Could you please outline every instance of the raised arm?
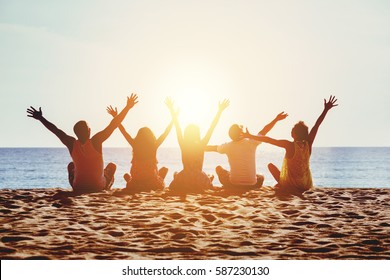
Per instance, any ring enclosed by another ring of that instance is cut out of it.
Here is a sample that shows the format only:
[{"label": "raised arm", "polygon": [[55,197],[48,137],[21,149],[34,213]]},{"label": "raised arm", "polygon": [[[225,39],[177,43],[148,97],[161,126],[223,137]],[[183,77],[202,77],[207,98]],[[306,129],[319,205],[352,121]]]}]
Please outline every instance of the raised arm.
[{"label": "raised arm", "polygon": [[178,111],[175,111],[174,108],[174,103],[171,98],[167,98],[165,101],[165,103],[167,106],[171,114],[173,125],[175,126],[178,142],[181,148],[184,143],[182,131],[178,120]]},{"label": "raised arm", "polygon": [[243,137],[256,140],[257,141],[265,142],[266,143],[283,148],[287,149],[286,150],[290,147],[291,143],[290,141],[286,140],[277,140],[270,137],[266,136],[253,135],[249,133],[248,128],[244,134],[243,132]]},{"label": "raised arm", "polygon": [[218,146],[216,145],[207,145],[205,149],[206,152],[217,152]]},{"label": "raised arm", "polygon": [[42,111],[40,106],[39,111],[37,111],[34,107],[30,106],[31,107],[27,109],[28,116],[40,121],[46,128],[58,137],[63,144],[67,147],[70,152],[72,152],[73,144],[76,139],[73,137],[68,135],[64,132],[56,127],[55,125],[44,118]]},{"label": "raised arm", "polygon": [[173,119],[172,119],[168,126],[166,128],[164,132],[160,136],[157,140],[157,147],[159,147],[164,141],[168,135],[172,128],[174,122]]},{"label": "raised arm", "polygon": [[309,143],[311,147],[313,143],[317,133],[319,127],[323,121],[328,111],[332,108],[336,106],[338,106],[338,104],[336,104],[337,100],[332,94],[327,102],[325,98],[324,101],[324,107],[323,111],[317,120],[315,124],[311,130],[309,134]]},{"label": "raised arm", "polygon": [[[118,127],[122,134],[131,146],[133,146],[134,140],[128,132],[127,132],[122,124],[118,124],[120,125]],[[107,111],[114,119],[118,114],[118,112],[116,107],[115,106],[115,110],[111,105],[107,107]]]},{"label": "raised arm", "polygon": [[121,123],[130,109],[137,103],[138,96],[137,95],[132,93],[130,97],[127,97],[127,103],[125,107],[117,116],[113,118],[109,125],[103,130],[95,134],[91,139],[96,145],[101,145],[112,133]]},{"label": "raised arm", "polygon": [[206,134],[202,140],[202,144],[205,146],[207,145],[216,126],[218,122],[223,111],[229,106],[230,102],[228,99],[226,99],[221,102],[219,102],[219,106],[218,111],[211,125]]},{"label": "raised arm", "polygon": [[281,112],[268,124],[261,130],[260,130],[258,134],[262,135],[266,135],[274,126],[277,122],[285,119],[288,115],[287,113]]}]

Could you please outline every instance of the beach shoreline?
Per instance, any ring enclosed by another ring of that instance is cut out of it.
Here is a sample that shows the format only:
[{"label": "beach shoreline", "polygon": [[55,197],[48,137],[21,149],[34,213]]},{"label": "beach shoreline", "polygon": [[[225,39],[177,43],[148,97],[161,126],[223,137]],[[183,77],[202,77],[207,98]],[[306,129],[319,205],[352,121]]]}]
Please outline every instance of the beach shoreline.
[{"label": "beach shoreline", "polygon": [[59,188],[45,189],[0,189],[1,228],[0,251],[1,259],[170,259],[306,259],[390,259],[390,188],[316,188],[305,193],[303,198],[295,197],[284,199],[276,198],[272,187],[263,187],[240,195],[222,196],[207,194],[190,194],[185,197],[166,197],[159,193],[143,193],[119,196],[116,189],[106,192],[73,196],[67,190]]}]

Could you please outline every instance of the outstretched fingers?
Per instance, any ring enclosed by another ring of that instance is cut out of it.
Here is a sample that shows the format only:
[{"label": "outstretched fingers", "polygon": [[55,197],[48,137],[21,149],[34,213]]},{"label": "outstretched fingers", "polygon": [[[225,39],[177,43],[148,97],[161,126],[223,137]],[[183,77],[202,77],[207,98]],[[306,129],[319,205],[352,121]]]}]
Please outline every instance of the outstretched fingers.
[{"label": "outstretched fingers", "polygon": [[138,102],[138,95],[134,93],[132,93],[130,97],[127,97],[127,105],[130,106],[131,109],[135,104],[139,103]]},{"label": "outstretched fingers", "polygon": [[166,106],[170,109],[173,109],[174,106],[174,102],[171,97],[167,97],[165,100],[165,102]]},{"label": "outstretched fingers", "polygon": [[32,106],[29,106],[31,107],[27,109],[27,112],[31,113],[36,112],[38,111]]},{"label": "outstretched fingers", "polygon": [[242,130],[241,135],[241,137],[246,138],[248,138],[251,134],[248,129],[248,128],[247,126],[244,133]]},{"label": "outstretched fingers", "polygon": [[130,99],[134,100],[134,102],[138,102],[137,99],[138,99],[138,95],[134,93],[132,93],[130,97]]},{"label": "outstretched fingers", "polygon": [[283,111],[277,115],[277,119],[280,120],[286,119],[285,118],[289,115]]},{"label": "outstretched fingers", "polygon": [[116,106],[115,109],[110,105],[111,106],[108,106],[106,110],[107,110],[108,114],[112,115],[113,117],[117,116],[118,113],[117,108]]},{"label": "outstretched fingers", "polygon": [[27,113],[30,114],[26,116],[31,117],[37,119],[42,116],[42,112],[41,107],[39,107],[39,111],[34,108],[35,107],[29,106],[31,107],[27,109]]},{"label": "outstretched fingers", "polygon": [[335,106],[339,105],[334,103],[338,102],[337,101],[337,100],[335,96],[331,96],[330,98],[330,102]]},{"label": "outstretched fingers", "polygon": [[171,97],[167,97],[165,100],[165,103],[169,110],[171,114],[173,120],[178,119],[179,113],[179,107],[176,111],[174,108],[174,102],[172,98]]},{"label": "outstretched fingers", "polygon": [[221,102],[219,102],[219,109],[222,110],[226,109],[230,104],[230,103],[229,99],[225,99]]},{"label": "outstretched fingers", "polygon": [[33,109],[29,109],[28,107],[27,112],[27,113],[32,114],[37,110]]},{"label": "outstretched fingers", "polygon": [[325,108],[329,110],[330,109],[334,107],[338,106],[338,104],[336,104],[337,100],[335,96],[330,95],[329,99],[327,102],[325,98],[324,100],[324,104]]}]

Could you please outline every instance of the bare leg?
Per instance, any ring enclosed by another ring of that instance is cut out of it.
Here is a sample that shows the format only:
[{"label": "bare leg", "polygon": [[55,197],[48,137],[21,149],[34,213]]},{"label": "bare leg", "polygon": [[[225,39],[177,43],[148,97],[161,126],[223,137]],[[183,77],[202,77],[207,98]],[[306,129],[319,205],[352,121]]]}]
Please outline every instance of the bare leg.
[{"label": "bare leg", "polygon": [[270,163],[268,164],[268,168],[270,172],[276,181],[279,183],[280,177],[280,171],[274,164]]},{"label": "bare leg", "polygon": [[105,189],[109,190],[113,184],[114,182],[114,175],[116,171],[116,165],[113,163],[109,163],[104,170],[104,175],[106,179],[106,185],[104,189]]},{"label": "bare leg", "polygon": [[256,185],[255,183],[255,187],[257,187],[257,188],[262,186],[264,181],[264,176],[262,175],[257,174],[256,176],[257,180]]},{"label": "bare leg", "polygon": [[166,176],[168,172],[168,168],[164,167],[160,168],[158,172],[160,177],[163,179],[165,179]]},{"label": "bare leg", "polygon": [[129,173],[125,173],[123,177],[126,182],[129,182],[131,179],[131,175]]},{"label": "bare leg", "polygon": [[74,171],[75,167],[73,162],[70,162],[67,167],[68,173],[68,179],[71,186],[73,187],[74,175]]},{"label": "bare leg", "polygon": [[222,167],[221,166],[217,166],[215,170],[216,170],[217,175],[220,182],[223,186],[229,186],[231,185],[230,180],[230,172],[226,170]]}]

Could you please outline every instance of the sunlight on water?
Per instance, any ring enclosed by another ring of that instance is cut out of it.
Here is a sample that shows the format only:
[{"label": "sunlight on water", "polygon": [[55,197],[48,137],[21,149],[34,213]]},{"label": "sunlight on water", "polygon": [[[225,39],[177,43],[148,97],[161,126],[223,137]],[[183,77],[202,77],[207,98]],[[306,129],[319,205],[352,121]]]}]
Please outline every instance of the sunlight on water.
[{"label": "sunlight on water", "polygon": [[[360,188],[364,187],[375,188],[390,188],[390,148],[314,148],[311,160],[311,168],[315,186],[334,187],[353,187]],[[66,168],[70,160],[70,156],[65,148],[0,148],[1,163],[0,170],[0,188],[43,188],[60,187],[65,188],[69,187]],[[131,148],[105,148],[104,153],[104,159],[106,164],[111,161],[117,164],[115,188],[122,188],[126,186],[123,177],[124,172],[129,172],[131,159]],[[270,161],[280,167],[285,153],[280,149],[260,145],[257,151],[257,172],[265,175],[265,185],[274,185],[275,182],[266,167]],[[170,169],[166,179],[167,186],[171,181],[174,172],[182,169],[179,148],[161,148],[158,152],[159,167],[165,166]],[[204,172],[216,175],[214,169],[218,165],[228,168],[227,156],[216,153],[205,153]],[[217,177],[213,180],[215,185],[219,185]]]}]

